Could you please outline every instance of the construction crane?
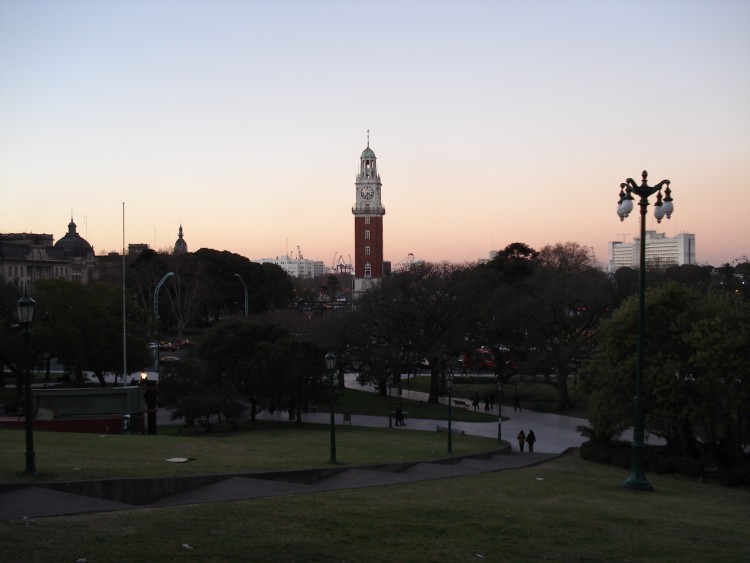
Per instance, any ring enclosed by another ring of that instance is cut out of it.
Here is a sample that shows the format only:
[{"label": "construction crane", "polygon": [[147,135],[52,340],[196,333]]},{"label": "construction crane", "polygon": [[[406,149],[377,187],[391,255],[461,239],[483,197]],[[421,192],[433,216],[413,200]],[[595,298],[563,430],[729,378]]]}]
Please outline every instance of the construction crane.
[{"label": "construction crane", "polygon": [[336,267],[336,260],[339,252],[335,251],[334,254],[331,264],[330,269],[333,271],[335,271]]}]

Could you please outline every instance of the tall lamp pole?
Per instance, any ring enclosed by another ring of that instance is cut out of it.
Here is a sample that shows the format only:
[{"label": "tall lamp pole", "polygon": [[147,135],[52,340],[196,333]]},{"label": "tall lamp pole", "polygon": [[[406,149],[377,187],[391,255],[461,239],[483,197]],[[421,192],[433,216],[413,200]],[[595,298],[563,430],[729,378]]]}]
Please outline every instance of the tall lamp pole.
[{"label": "tall lamp pole", "polygon": [[240,274],[234,274],[234,276],[238,278],[241,282],[244,290],[244,317],[248,317],[249,313],[248,300],[248,289],[246,283]]},{"label": "tall lamp pole", "polygon": [[388,390],[388,407],[389,411],[388,422],[389,428],[392,428],[392,397],[393,375],[388,376],[386,381]]},{"label": "tall lamp pole", "polygon": [[336,366],[336,356],[330,352],[324,357],[326,369],[328,373],[330,392],[330,458],[329,463],[333,464],[337,463],[336,454],[335,423],[334,401],[335,397],[334,390],[334,377]]},{"label": "tall lamp pole", "polygon": [[22,333],[25,341],[25,379],[24,406],[26,449],[26,468],[25,473],[31,475],[36,475],[35,454],[33,440],[33,423],[32,419],[33,403],[30,370],[30,348],[31,326],[33,319],[35,305],[35,301],[25,293],[17,302],[17,310],[19,321],[23,329]]},{"label": "tall lamp pole", "polygon": [[452,394],[453,378],[452,374],[449,374],[446,379],[446,383],[448,394],[448,444],[447,448],[448,454],[452,454]]},{"label": "tall lamp pole", "polygon": [[[156,342],[155,355],[155,361],[156,373],[159,374],[160,368],[160,343],[157,337],[156,339],[155,322],[158,317],[159,319],[159,304],[158,299],[159,291],[168,278],[174,275],[174,272],[169,272],[163,276],[163,277],[156,286],[154,291],[153,304],[152,327],[152,331]],[[126,373],[122,376],[125,377]]]},{"label": "tall lamp pole", "polygon": [[[631,177],[621,184],[617,211],[621,221],[629,215],[633,208],[634,201],[633,194],[639,197],[640,217],[639,294],[637,328],[636,385],[634,403],[634,424],[632,448],[631,473],[624,483],[625,488],[640,490],[653,490],[645,475],[644,456],[644,432],[645,418],[643,388],[645,297],[646,252],[645,233],[646,215],[649,204],[648,198],[656,192],[657,196],[654,208],[654,216],[659,224],[665,215],[669,220],[673,211],[673,204],[669,180],[663,180],[651,188],[647,183],[647,170],[642,172],[642,183],[639,187]],[[661,192],[663,187],[665,192],[664,199]]]}]

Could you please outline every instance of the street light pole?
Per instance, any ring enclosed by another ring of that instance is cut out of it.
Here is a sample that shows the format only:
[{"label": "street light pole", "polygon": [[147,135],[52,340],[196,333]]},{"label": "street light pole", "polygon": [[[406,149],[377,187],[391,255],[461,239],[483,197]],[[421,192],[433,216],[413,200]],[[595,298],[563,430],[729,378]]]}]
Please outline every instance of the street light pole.
[{"label": "street light pole", "polygon": [[392,393],[393,377],[389,375],[387,379],[388,393],[388,398],[389,418],[388,416],[389,424],[388,428],[392,428]]},{"label": "street light pole", "polygon": [[234,274],[234,276],[238,278],[241,282],[243,286],[244,294],[244,317],[248,317],[249,313],[248,300],[248,289],[246,283],[240,274]]},{"label": "street light pole", "polygon": [[328,463],[337,464],[336,451],[335,426],[335,420],[334,401],[335,397],[334,388],[334,377],[336,366],[336,356],[330,352],[324,357],[326,369],[328,372],[330,391],[330,459]]},{"label": "street light pole", "polygon": [[[154,291],[153,302],[152,327],[153,336],[155,340],[156,347],[155,348],[155,366],[157,375],[159,374],[160,368],[160,343],[158,338],[156,338],[155,322],[158,317],[159,319],[159,304],[158,299],[159,291],[168,278],[174,275],[174,272],[166,273],[156,286]],[[124,379],[127,374],[123,374]]]},{"label": "street light pole", "polygon": [[446,381],[446,384],[448,392],[448,444],[447,448],[448,454],[452,454],[452,392],[453,378],[452,374],[448,374]]},{"label": "street light pole", "polygon": [[33,405],[32,386],[30,371],[30,350],[31,324],[33,320],[35,301],[25,293],[17,302],[17,310],[19,321],[23,328],[23,334],[25,342],[25,364],[24,407],[26,450],[26,468],[25,473],[31,475],[36,475],[35,454],[33,440],[33,422],[32,417]]},{"label": "street light pole", "polygon": [[[632,449],[631,472],[623,484],[627,489],[644,490],[654,489],[645,476],[644,457],[644,434],[645,418],[643,388],[644,344],[645,332],[645,286],[646,252],[645,233],[646,215],[650,196],[657,192],[654,215],[659,224],[665,215],[669,220],[673,211],[673,204],[669,180],[663,180],[651,188],[647,183],[647,171],[642,171],[642,183],[639,187],[631,177],[620,185],[620,196],[617,211],[621,221],[633,210],[633,194],[639,196],[640,216],[640,237],[638,303],[636,371],[636,385],[634,401],[634,423]],[[661,191],[666,186],[664,200]]]}]

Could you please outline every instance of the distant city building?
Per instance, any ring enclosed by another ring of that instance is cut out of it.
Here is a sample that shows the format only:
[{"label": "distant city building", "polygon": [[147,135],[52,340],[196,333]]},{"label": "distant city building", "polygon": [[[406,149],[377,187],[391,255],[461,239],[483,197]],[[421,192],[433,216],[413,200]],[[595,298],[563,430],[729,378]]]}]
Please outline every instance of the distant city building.
[{"label": "distant city building", "polygon": [[178,238],[174,245],[173,254],[177,255],[178,254],[183,254],[188,253],[188,247],[186,242],[183,237],[183,229],[180,223],[178,234]]},{"label": "distant city building", "polygon": [[[654,231],[646,231],[645,236],[646,268],[665,268],[673,266],[696,264],[695,251],[695,234],[681,233],[674,237],[668,237],[663,233],[658,233]],[[608,242],[608,271],[613,272],[622,267],[638,268],[640,264],[640,236],[633,237],[633,242]]]},{"label": "distant city building", "polygon": [[71,216],[67,234],[53,244],[53,236],[49,234],[19,233],[0,234],[0,275],[8,282],[25,291],[33,291],[34,281],[42,279],[62,279],[87,284],[95,280],[96,259],[93,248],[88,242],[77,233],[77,227]]},{"label": "distant city building", "polygon": [[269,263],[274,264],[280,267],[290,276],[296,278],[307,278],[311,279],[325,274],[328,270],[323,261],[318,261],[306,259],[299,257],[295,258],[284,255],[276,258],[264,258],[257,260],[253,260],[253,262],[260,263]]},{"label": "distant city building", "polygon": [[385,210],[381,200],[381,191],[382,185],[377,168],[377,157],[369,145],[369,131],[367,148],[361,153],[359,172],[355,180],[355,203],[352,209],[355,221],[355,257],[353,287],[353,298],[379,284],[384,276],[383,243],[383,218]]}]

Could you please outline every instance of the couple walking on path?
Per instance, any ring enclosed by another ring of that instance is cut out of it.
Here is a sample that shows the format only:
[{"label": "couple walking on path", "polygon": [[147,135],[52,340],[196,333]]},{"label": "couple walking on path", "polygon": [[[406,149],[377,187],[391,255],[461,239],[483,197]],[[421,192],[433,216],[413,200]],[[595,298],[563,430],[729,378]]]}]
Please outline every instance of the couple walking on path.
[{"label": "couple walking on path", "polygon": [[528,444],[528,448],[529,452],[533,452],[534,446],[535,441],[536,443],[536,438],[533,430],[529,430],[528,436],[522,429],[518,434],[517,437],[520,452],[524,451],[525,444]]}]

